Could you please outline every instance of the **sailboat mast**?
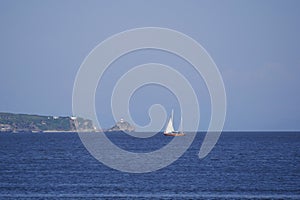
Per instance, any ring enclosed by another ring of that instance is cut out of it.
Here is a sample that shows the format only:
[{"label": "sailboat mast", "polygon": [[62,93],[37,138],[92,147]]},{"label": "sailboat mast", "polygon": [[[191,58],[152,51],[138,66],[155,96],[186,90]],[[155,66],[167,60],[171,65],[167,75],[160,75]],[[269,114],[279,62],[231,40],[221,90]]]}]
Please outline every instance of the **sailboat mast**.
[{"label": "sailboat mast", "polygon": [[179,131],[182,132],[183,132],[183,122],[182,117],[181,115],[180,127]]}]

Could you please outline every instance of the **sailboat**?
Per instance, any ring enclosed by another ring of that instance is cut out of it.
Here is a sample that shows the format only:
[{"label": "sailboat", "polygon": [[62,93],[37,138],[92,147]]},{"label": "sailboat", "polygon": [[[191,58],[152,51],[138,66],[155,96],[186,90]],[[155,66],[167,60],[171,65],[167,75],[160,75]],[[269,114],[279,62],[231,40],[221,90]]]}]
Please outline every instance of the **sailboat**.
[{"label": "sailboat", "polygon": [[[184,131],[175,131],[173,125],[173,111],[172,109],[172,113],[168,123],[164,132],[164,135],[167,136],[183,136],[186,135],[182,132]],[[182,117],[181,120],[181,128],[183,128],[182,123]]]}]

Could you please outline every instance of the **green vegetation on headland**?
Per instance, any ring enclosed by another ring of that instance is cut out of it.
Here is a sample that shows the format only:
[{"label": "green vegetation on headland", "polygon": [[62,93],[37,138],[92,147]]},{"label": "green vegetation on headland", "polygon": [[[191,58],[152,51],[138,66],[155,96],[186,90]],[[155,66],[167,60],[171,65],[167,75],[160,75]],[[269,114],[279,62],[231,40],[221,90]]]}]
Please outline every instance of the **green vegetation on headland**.
[{"label": "green vegetation on headland", "polygon": [[95,129],[91,120],[85,119],[78,117],[66,117],[44,116],[36,115],[20,114],[4,113],[0,113],[0,132],[70,132],[78,130],[83,131],[94,131]]},{"label": "green vegetation on headland", "polygon": [[[86,119],[79,117],[67,117],[45,116],[24,114],[2,113],[0,111],[0,132],[11,132],[15,133],[24,132],[76,132],[80,131],[81,132],[99,132],[103,130],[97,130],[93,124],[92,120]],[[122,119],[111,128],[105,131],[112,132],[116,132],[120,131],[133,132],[135,128]]]}]

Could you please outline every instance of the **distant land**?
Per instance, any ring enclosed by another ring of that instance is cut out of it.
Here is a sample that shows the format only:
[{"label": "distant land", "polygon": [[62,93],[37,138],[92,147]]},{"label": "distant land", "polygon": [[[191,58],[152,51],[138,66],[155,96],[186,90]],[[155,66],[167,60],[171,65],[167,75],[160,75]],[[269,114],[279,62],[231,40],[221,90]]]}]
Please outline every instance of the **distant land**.
[{"label": "distant land", "polygon": [[91,131],[95,129],[91,120],[85,119],[78,117],[66,117],[46,116],[23,114],[4,113],[0,113],[0,132],[57,132],[59,131],[64,132],[68,131],[69,132],[76,131],[76,126],[80,130]]},{"label": "distant land", "polygon": [[105,131],[111,132],[118,131],[133,132],[135,131],[135,127],[129,124],[128,122],[124,121],[124,119],[121,119],[120,121],[115,124],[117,125],[115,125],[109,129]]},{"label": "distant land", "polygon": [[[83,132],[100,132],[103,130],[97,130],[93,124],[92,120],[86,119],[79,117],[67,116],[63,117],[59,116],[44,116],[38,115],[20,114],[6,113],[0,112],[0,132],[10,132],[14,133],[31,132],[74,132],[78,131]],[[113,126],[113,127],[102,131],[114,132],[121,131],[125,131],[132,132],[135,128],[122,119]]]}]

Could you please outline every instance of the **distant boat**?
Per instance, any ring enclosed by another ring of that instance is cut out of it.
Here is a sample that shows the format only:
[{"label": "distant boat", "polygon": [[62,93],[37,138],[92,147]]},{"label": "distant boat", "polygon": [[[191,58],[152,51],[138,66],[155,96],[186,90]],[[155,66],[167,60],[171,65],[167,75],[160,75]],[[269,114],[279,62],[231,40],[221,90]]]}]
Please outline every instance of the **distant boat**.
[{"label": "distant boat", "polygon": [[[182,130],[180,131],[175,131],[173,125],[173,111],[172,109],[172,113],[168,123],[164,132],[164,135],[167,136],[183,136],[185,135]],[[182,122],[182,117],[181,120],[181,129],[183,129]]]}]

